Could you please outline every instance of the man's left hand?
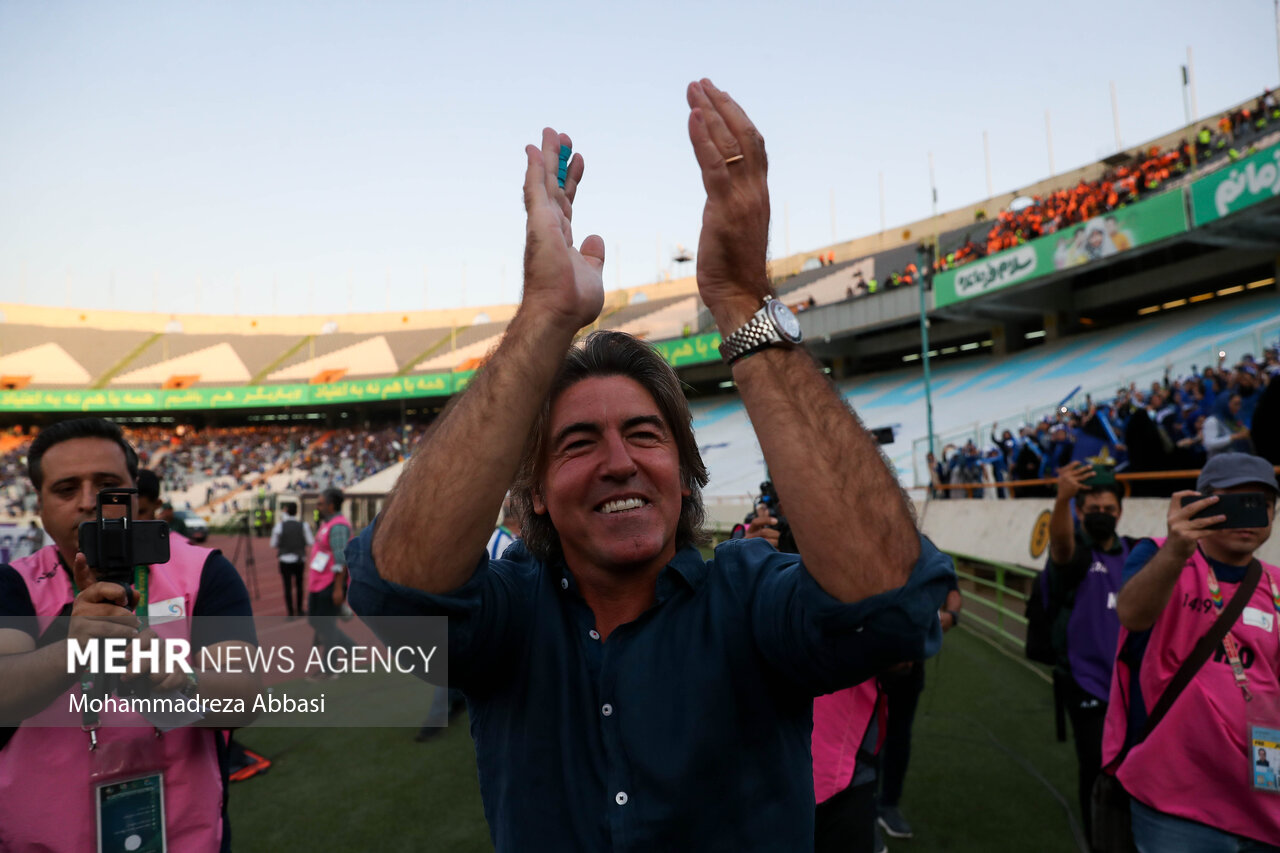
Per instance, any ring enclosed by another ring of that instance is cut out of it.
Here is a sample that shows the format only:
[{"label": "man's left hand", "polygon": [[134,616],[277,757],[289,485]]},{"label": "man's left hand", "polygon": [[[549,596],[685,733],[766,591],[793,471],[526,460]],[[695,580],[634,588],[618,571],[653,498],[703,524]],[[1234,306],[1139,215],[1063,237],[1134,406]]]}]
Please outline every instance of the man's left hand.
[{"label": "man's left hand", "polygon": [[688,85],[687,98],[691,111],[689,119],[689,133],[707,194],[697,257],[697,281],[700,294],[724,333],[746,322],[759,308],[770,290],[766,261],[770,208],[767,184],[767,160],[763,138],[739,105],[706,78]]},{"label": "man's left hand", "polygon": [[335,606],[339,607],[345,602],[345,575],[336,578],[333,587],[332,599]]}]

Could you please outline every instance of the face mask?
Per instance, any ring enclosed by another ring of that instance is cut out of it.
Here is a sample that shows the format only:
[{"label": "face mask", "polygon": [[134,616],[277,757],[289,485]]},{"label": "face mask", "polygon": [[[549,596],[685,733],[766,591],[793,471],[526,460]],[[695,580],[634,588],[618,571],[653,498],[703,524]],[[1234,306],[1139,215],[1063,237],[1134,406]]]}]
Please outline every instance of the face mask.
[{"label": "face mask", "polygon": [[1086,513],[1083,518],[1082,524],[1087,534],[1096,542],[1105,542],[1115,535],[1117,520],[1114,516],[1104,512]]}]

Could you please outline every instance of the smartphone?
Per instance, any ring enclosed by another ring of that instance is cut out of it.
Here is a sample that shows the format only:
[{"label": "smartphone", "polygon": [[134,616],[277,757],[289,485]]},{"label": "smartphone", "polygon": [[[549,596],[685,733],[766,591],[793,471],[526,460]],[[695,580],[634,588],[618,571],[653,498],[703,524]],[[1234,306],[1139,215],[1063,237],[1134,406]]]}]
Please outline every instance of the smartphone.
[{"label": "smartphone", "polygon": [[[1192,518],[1200,518],[1225,515],[1225,520],[1208,528],[1215,529],[1262,528],[1268,526],[1268,495],[1262,492],[1219,493],[1217,503],[1199,511]],[[1202,495],[1188,495],[1181,498],[1181,505],[1185,506],[1203,499]]]},{"label": "smartphone", "polygon": [[[132,517],[132,498],[137,490],[130,488],[101,489],[97,498],[97,520],[82,523],[78,530],[78,547],[100,580],[128,584],[132,582],[132,570],[137,565],[162,565],[170,560],[169,525],[162,521],[135,521]],[[105,517],[105,507],[119,507],[122,515],[112,518]]]}]

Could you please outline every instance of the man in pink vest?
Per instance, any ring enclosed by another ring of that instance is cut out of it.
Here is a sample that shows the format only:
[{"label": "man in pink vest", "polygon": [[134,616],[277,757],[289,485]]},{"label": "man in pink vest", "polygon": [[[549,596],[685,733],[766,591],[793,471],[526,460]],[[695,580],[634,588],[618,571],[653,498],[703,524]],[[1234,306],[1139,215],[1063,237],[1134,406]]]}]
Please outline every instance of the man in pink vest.
[{"label": "man in pink vest", "polygon": [[[1134,839],[1139,851],[1279,851],[1280,796],[1254,787],[1255,735],[1280,727],[1280,569],[1262,562],[1261,577],[1239,619],[1150,733],[1127,754],[1115,774],[1130,796]],[[1162,541],[1143,540],[1134,548],[1125,567],[1125,583],[1116,601],[1122,627],[1103,742],[1103,762],[1111,762],[1144,727],[1149,713],[1202,636],[1208,633],[1271,533],[1279,487],[1271,464],[1258,456],[1226,452],[1209,460],[1196,481],[1202,499],[1182,507],[1181,498],[1195,492],[1176,492],[1168,513],[1168,536]],[[1260,493],[1266,502],[1267,526],[1241,529],[1213,529],[1226,515],[1193,516],[1219,502],[1219,495],[1241,492]]]},{"label": "man in pink vest", "polygon": [[[340,609],[345,600],[347,581],[345,548],[351,537],[351,524],[341,513],[344,495],[338,488],[329,488],[322,493],[317,504],[320,522],[308,560],[308,620],[315,632],[313,644],[326,652],[336,647],[350,648],[354,641],[337,625]],[[321,673],[318,678],[337,678],[335,673]]]},{"label": "man in pink vest", "polygon": [[135,568],[133,584],[100,581],[78,550],[78,525],[96,518],[99,490],[135,486],[138,458],[116,424],[96,417],[60,422],[41,431],[28,450],[28,472],[39,497],[41,520],[55,543],[0,569],[0,728],[0,751],[0,850],[61,850],[136,849],[162,838],[170,850],[214,852],[231,848],[226,812],[225,742],[218,728],[245,724],[252,715],[205,717],[197,727],[185,726],[160,733],[136,713],[105,709],[96,722],[71,708],[84,687],[66,668],[68,642],[105,638],[181,638],[191,643],[194,673],[153,671],[118,676],[134,688],[147,681],[154,696],[181,689],[187,696],[241,700],[250,709],[261,687],[257,675],[200,671],[199,649],[233,649],[249,655],[256,643],[248,594],[234,567],[218,552],[193,546],[178,537],[171,537],[169,563]]}]

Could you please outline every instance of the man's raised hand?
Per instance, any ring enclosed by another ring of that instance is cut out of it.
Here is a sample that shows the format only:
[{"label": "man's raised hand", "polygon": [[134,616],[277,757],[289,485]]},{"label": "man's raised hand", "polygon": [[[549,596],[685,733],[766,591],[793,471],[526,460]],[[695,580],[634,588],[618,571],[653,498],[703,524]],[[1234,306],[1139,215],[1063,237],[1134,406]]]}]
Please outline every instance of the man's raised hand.
[{"label": "man's raised hand", "polygon": [[1068,500],[1074,497],[1083,489],[1087,488],[1087,482],[1093,478],[1095,473],[1091,465],[1087,465],[1079,461],[1073,461],[1059,469],[1057,481],[1057,495],[1064,500]]},{"label": "man's raised hand", "polygon": [[763,138],[738,104],[706,78],[688,85],[687,98],[690,108],[689,133],[707,195],[697,258],[697,282],[701,296],[723,332],[731,331],[757,311],[769,289],[766,261],[770,209],[767,182],[767,160]]},{"label": "man's raised hand", "polygon": [[568,135],[544,128],[541,147],[527,146],[528,163],[524,187],[524,198],[527,215],[523,304],[547,310],[553,318],[575,331],[595,321],[603,307],[603,284],[604,242],[594,234],[584,240],[580,250],[574,248],[571,224],[573,200],[584,170],[583,157],[575,153],[569,163],[564,188],[558,186],[559,147],[572,145]]},{"label": "man's raised hand", "polygon": [[[1226,515],[1216,515],[1199,518],[1192,517],[1219,501],[1217,495],[1203,496],[1198,492],[1183,490],[1174,493],[1167,515],[1168,532],[1165,545],[1171,548],[1184,561],[1189,558],[1201,540],[1214,532],[1210,527],[1226,520]],[[1195,496],[1201,499],[1183,506],[1181,501],[1184,496]]]}]

